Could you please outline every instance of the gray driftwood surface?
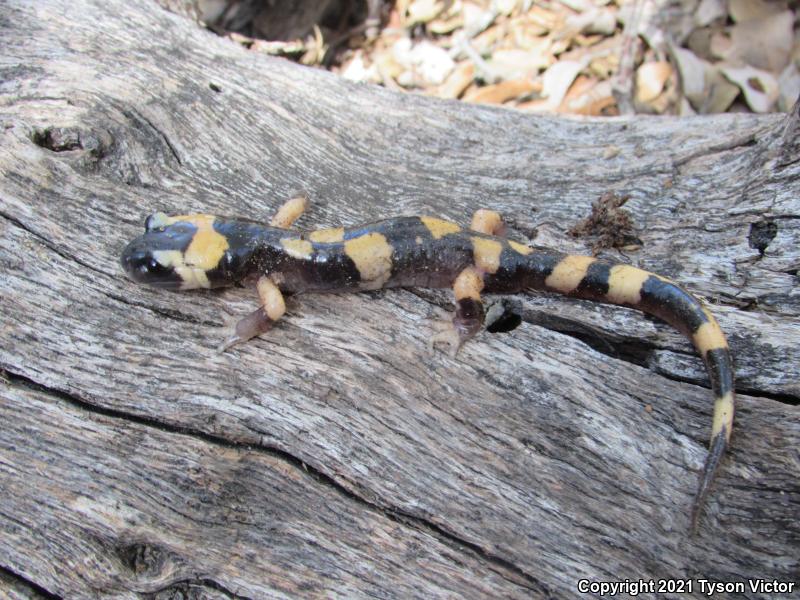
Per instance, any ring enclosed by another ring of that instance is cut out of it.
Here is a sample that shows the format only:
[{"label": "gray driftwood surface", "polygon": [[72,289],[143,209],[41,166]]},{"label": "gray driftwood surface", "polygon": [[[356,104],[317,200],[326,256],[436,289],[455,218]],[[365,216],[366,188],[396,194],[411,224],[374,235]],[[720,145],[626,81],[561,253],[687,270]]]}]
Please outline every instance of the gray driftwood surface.
[{"label": "gray driftwood surface", "polygon": [[[329,74],[251,53],[145,1],[19,0],[0,2],[0,312],[0,414],[0,597],[29,598],[576,597],[577,580],[691,578],[730,582],[759,578],[797,581],[800,570],[800,344],[798,275],[800,238],[800,156],[798,116],[731,114],[684,119],[572,120],[448,102],[349,83]],[[512,238],[586,254],[592,242],[566,234],[606,191],[626,194],[642,248],[604,254],[668,275],[709,300],[732,344],[740,391],[733,443],[696,537],[687,536],[689,508],[706,451],[712,405],[705,374],[690,345],[667,326],[635,311],[541,295],[522,298],[523,325],[509,334],[482,334],[454,359],[426,348],[432,321],[449,316],[449,293],[415,290],[293,298],[287,319],[266,337],[218,355],[225,311],[240,315],[253,309],[251,290],[177,294],[134,286],[121,273],[116,257],[150,211],[200,211],[267,219],[282,200],[300,189],[313,204],[298,226],[350,224],[392,215],[431,213],[464,223],[479,206],[504,212]]]}]

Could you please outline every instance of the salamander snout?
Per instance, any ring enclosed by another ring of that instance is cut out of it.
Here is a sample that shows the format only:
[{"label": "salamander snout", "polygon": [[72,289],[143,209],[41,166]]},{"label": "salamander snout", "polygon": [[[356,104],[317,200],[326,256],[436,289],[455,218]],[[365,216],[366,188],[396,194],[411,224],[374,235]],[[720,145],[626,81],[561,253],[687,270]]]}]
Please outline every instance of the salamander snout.
[{"label": "salamander snout", "polygon": [[[150,250],[143,241],[144,235],[128,244],[121,255],[120,262],[127,275],[136,282],[163,288],[177,289],[182,287],[183,279],[169,262],[169,255],[165,256],[163,252]],[[170,252],[180,252],[174,250]]]}]

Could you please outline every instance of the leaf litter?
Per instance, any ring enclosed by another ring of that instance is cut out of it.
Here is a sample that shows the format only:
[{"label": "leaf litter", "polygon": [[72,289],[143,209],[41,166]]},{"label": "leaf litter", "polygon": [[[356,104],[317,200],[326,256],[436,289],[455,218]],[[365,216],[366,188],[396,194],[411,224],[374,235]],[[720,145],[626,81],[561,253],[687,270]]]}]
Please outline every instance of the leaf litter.
[{"label": "leaf litter", "polygon": [[[328,69],[350,80],[450,99],[512,107],[518,110],[600,116],[638,113],[687,115],[699,113],[788,111],[800,96],[800,29],[796,4],[781,0],[397,0],[388,3],[377,0],[319,2],[313,12],[314,22],[291,21],[293,27],[281,29],[278,15],[270,19],[268,2],[258,13],[250,3],[233,0],[194,0],[199,18],[211,28],[254,51],[283,56],[307,65]],[[250,6],[251,13],[241,14],[242,6]]]}]

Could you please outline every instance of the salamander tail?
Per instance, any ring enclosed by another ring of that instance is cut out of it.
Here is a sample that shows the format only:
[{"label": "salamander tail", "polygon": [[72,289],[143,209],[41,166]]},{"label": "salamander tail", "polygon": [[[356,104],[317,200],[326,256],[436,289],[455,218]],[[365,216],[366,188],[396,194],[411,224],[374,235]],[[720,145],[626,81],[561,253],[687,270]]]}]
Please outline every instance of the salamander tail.
[{"label": "salamander tail", "polygon": [[730,440],[734,411],[734,383],[733,368],[727,341],[716,319],[698,299],[667,278],[627,265],[610,263],[589,257],[539,253],[528,257],[531,284],[535,287],[576,297],[631,307],[653,315],[667,322],[689,338],[705,363],[715,400],[714,405],[710,447],[697,493],[691,511],[691,526],[694,531],[715,476]]},{"label": "salamander tail", "polygon": [[722,458],[726,451],[728,445],[728,441],[724,431],[719,433],[712,439],[697,491],[692,505],[691,514],[690,530],[693,535],[697,533],[699,518]]}]

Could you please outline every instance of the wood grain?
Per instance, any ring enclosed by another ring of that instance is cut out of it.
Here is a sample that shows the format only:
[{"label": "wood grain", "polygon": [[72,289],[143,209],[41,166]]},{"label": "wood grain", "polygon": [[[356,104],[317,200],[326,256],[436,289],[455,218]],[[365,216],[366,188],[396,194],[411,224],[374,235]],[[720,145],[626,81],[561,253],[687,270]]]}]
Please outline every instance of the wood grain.
[{"label": "wood grain", "polygon": [[[566,120],[398,94],[248,52],[146,2],[5,1],[0,36],[3,75],[0,87],[0,301],[0,363],[7,380],[0,394],[0,592],[24,597],[217,598],[343,597],[574,597],[578,579],[700,577],[722,582],[756,577],[797,580],[800,572],[800,422],[798,249],[800,242],[798,115],[723,115],[689,119]],[[255,296],[247,290],[178,294],[136,287],[122,276],[116,257],[150,211],[201,211],[266,219],[283,200],[301,189],[313,200],[299,226],[350,224],[391,215],[429,213],[466,223],[474,210],[485,206],[506,214],[512,238],[585,254],[592,242],[566,233],[606,191],[632,195],[628,205],[643,246],[636,252],[606,254],[673,277],[709,300],[732,344],[741,392],[733,444],[696,537],[687,536],[689,506],[706,452],[712,402],[699,359],[674,331],[633,311],[543,295],[519,299],[525,325],[508,334],[482,334],[454,359],[426,348],[432,320],[447,318],[448,293],[413,290],[292,298],[288,316],[267,336],[220,356],[214,349],[223,334],[223,314],[252,311]]]}]

